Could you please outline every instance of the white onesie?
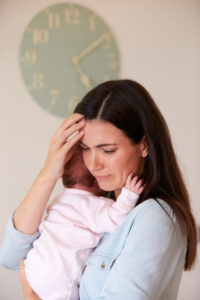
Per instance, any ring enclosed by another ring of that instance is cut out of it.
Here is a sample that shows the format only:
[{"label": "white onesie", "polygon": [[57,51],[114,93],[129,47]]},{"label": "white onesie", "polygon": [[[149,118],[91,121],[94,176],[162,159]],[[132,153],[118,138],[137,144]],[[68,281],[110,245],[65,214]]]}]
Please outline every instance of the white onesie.
[{"label": "white onesie", "polygon": [[124,188],[116,201],[108,198],[98,197],[91,193],[83,190],[75,189],[65,189],[63,194],[53,201],[47,209],[47,217],[39,226],[40,236],[33,244],[33,248],[29,252],[25,264],[25,268],[26,276],[31,286],[37,295],[43,300],[79,300],[79,283],[87,261],[94,249],[105,232],[112,233],[123,221],[127,215],[134,207],[138,199],[138,195]]}]

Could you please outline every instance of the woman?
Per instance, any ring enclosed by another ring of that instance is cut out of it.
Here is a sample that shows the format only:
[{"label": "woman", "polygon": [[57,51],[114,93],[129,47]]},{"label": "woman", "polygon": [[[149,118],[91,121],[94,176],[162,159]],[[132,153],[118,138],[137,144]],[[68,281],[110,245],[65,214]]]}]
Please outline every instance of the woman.
[{"label": "woman", "polygon": [[[135,299],[176,299],[183,269],[190,270],[194,264],[196,256],[197,238],[195,222],[191,212],[188,194],[181,175],[174,153],[167,126],[160,112],[148,92],[139,83],[129,80],[119,80],[106,82],[98,86],[88,93],[77,106],[73,115],[65,120],[53,137],[50,143],[49,152],[44,166],[26,197],[17,209],[13,218],[15,230],[11,221],[8,226],[8,231],[2,249],[2,263],[8,267],[16,268],[20,258],[25,257],[33,242],[38,236],[37,230],[49,198],[57,181],[62,175],[64,166],[72,155],[74,146],[78,143],[82,149],[85,165],[96,179],[101,189],[113,193],[114,199],[118,195],[125,182],[127,175],[131,172],[144,178],[145,188],[136,206],[116,232],[111,235],[105,234],[99,245],[89,259],[81,281],[80,290],[80,299],[130,300]],[[26,283],[22,268],[22,279],[26,299],[37,299]],[[78,130],[78,133],[68,140],[71,135]]]}]

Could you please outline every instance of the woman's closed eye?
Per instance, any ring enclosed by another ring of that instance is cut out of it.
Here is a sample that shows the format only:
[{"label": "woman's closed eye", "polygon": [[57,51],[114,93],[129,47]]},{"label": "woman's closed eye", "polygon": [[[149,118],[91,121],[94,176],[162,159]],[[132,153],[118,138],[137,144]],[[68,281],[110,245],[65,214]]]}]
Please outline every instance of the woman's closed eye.
[{"label": "woman's closed eye", "polygon": [[87,147],[84,147],[82,146],[80,147],[81,151],[88,151],[91,150]]},{"label": "woman's closed eye", "polygon": [[[117,150],[115,149],[102,149],[103,152],[107,154],[113,153]],[[91,149],[90,148],[82,146],[80,147],[81,151],[87,152]]]},{"label": "woman's closed eye", "polygon": [[110,150],[106,149],[103,149],[103,152],[109,154],[109,153],[113,153],[117,150],[114,149]]}]

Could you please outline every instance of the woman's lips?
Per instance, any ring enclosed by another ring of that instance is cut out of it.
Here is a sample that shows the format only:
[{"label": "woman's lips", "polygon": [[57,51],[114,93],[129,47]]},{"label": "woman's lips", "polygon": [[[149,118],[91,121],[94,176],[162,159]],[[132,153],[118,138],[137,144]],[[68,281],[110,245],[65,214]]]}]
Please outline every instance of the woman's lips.
[{"label": "woman's lips", "polygon": [[99,181],[109,179],[107,178],[111,176],[112,175],[108,175],[104,176],[95,176],[96,180]]}]

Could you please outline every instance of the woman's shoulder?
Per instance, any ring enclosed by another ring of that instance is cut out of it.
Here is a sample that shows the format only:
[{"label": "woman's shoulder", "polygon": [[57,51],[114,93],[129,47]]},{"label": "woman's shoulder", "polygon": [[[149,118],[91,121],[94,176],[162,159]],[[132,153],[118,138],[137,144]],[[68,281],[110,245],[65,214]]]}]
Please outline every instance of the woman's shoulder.
[{"label": "woman's shoulder", "polygon": [[124,230],[126,229],[128,233],[126,239],[134,241],[139,240],[146,243],[149,239],[151,244],[155,242],[155,245],[161,245],[162,243],[166,245],[171,243],[181,250],[185,249],[186,245],[186,240],[180,225],[172,208],[164,200],[158,199],[148,199],[136,206],[125,221],[124,224]]},{"label": "woman's shoulder", "polygon": [[[163,200],[159,199],[148,199],[136,206],[129,216],[129,221],[127,218],[127,225],[129,228],[129,234],[134,237],[135,235],[144,236],[148,239],[148,235],[152,236],[156,236],[161,241],[165,242],[169,239],[173,239],[177,241],[181,245],[185,248],[185,243],[186,243],[184,235],[175,213],[168,203]],[[131,234],[132,231],[135,234]]]},{"label": "woman's shoulder", "polygon": [[115,257],[125,248],[130,249],[134,248],[134,251],[129,253],[136,253],[140,256],[140,251],[143,247],[154,252],[154,249],[171,249],[172,253],[176,252],[180,254],[185,253],[186,247],[186,241],[180,225],[171,207],[164,201],[160,199],[157,200],[153,199],[148,199],[135,207],[129,214],[124,221],[118,228],[114,234],[110,235],[104,235],[99,245],[96,249],[95,253],[99,255],[103,253],[106,253]]},{"label": "woman's shoulder", "polygon": [[141,203],[137,205],[133,211],[133,217],[139,219],[137,218],[157,217],[161,217],[174,223],[177,221],[176,216],[173,210],[169,204],[165,201],[161,199],[158,199],[150,198]]}]

